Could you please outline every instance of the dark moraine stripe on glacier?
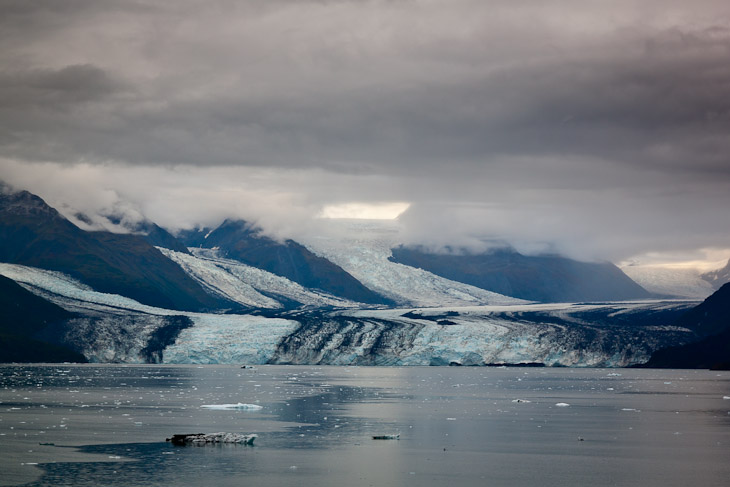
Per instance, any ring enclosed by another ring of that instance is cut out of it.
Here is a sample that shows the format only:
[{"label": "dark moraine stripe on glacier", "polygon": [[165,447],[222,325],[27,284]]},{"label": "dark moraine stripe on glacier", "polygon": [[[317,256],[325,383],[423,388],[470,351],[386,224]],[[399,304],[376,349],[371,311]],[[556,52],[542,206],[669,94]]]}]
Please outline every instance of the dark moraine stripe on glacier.
[{"label": "dark moraine stripe on glacier", "polygon": [[415,338],[425,325],[417,323],[407,323],[369,318],[365,319],[314,312],[295,317],[301,325],[295,332],[285,338],[279,345],[270,363],[275,364],[340,364],[363,365],[390,365],[397,364],[400,356],[411,347]]},{"label": "dark moraine stripe on glacier", "polygon": [[[519,362],[541,362],[549,365],[628,365],[646,360],[653,351],[661,347],[684,342],[692,332],[688,330],[666,328],[690,305],[679,303],[666,308],[660,306],[621,311],[612,306],[585,311],[539,311],[485,312],[481,317],[472,313],[462,316],[457,312],[429,314],[427,310],[403,313],[400,317],[391,319],[347,316],[347,312],[333,312],[299,313],[293,316],[301,325],[295,332],[283,339],[270,363],[279,364],[319,364],[392,365],[398,364],[441,365],[457,362],[466,365],[483,365],[502,361],[499,355],[510,344],[526,338],[536,346]],[[506,336],[491,337],[488,325],[481,337],[477,331],[477,339],[500,344],[493,354],[481,356],[468,346],[456,351],[446,343],[422,344],[422,351],[414,341],[427,326],[448,327],[450,333],[458,339],[460,330],[464,330],[464,339],[474,339],[474,324],[495,322],[506,330]],[[437,345],[433,349],[423,350],[431,345]]]}]

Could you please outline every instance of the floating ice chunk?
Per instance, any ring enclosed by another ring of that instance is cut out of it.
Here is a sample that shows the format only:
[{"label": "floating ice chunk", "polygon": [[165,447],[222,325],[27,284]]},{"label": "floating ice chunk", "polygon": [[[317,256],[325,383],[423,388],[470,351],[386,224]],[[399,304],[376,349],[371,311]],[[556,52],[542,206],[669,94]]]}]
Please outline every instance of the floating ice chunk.
[{"label": "floating ice chunk", "polygon": [[723,399],[726,400],[730,400],[730,396],[723,396]]},{"label": "floating ice chunk", "polygon": [[207,405],[201,405],[200,407],[205,409],[216,410],[259,410],[264,408],[259,405],[254,404],[240,403],[234,404]]},{"label": "floating ice chunk", "polygon": [[640,412],[640,410],[633,408],[623,408],[620,410],[624,411],[639,412]]},{"label": "floating ice chunk", "polygon": [[531,401],[530,400],[520,399],[515,399],[511,401],[514,403],[531,403]]},{"label": "floating ice chunk", "polygon": [[256,434],[249,434],[249,435],[234,433],[229,433],[219,432],[221,433],[202,434],[204,433],[192,434],[177,434],[165,440],[177,445],[187,445],[185,444],[199,445],[223,443],[252,445],[257,436]]},{"label": "floating ice chunk", "polygon": [[562,402],[560,402],[555,404],[556,407],[569,407],[570,405],[570,404]]}]

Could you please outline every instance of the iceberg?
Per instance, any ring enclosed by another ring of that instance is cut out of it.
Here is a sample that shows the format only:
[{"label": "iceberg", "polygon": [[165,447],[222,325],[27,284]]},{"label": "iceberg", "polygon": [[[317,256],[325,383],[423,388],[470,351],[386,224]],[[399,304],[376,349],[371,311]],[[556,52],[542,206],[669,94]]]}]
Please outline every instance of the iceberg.
[{"label": "iceberg", "polygon": [[240,403],[234,404],[207,405],[201,405],[200,407],[205,409],[214,410],[260,410],[264,408],[259,405],[254,404]]},{"label": "iceberg", "polygon": [[252,445],[257,436],[256,434],[243,434],[218,432],[220,433],[203,434],[205,433],[185,434],[176,434],[165,440],[175,445],[186,445],[190,444],[195,445],[216,444],[218,443],[235,444]]}]

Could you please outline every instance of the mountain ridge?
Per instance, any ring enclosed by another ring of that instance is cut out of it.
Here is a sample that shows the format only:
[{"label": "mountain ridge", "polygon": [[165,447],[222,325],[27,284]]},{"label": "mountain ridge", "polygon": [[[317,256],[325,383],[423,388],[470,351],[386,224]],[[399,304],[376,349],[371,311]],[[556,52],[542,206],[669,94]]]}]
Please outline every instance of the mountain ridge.
[{"label": "mountain ridge", "polygon": [[63,272],[82,281],[100,291],[126,295],[144,303],[188,310],[212,309],[222,306],[221,302],[206,292],[180,268],[139,235],[104,232],[87,232],[75,226],[37,196],[25,191],[10,194],[0,194],[0,261],[25,265]]}]

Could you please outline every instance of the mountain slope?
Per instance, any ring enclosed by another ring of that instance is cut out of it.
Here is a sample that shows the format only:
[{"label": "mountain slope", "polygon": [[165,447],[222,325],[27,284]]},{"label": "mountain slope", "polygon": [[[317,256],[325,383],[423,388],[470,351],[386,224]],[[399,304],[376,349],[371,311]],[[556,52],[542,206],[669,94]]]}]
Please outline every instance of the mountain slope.
[{"label": "mountain slope", "polygon": [[400,236],[397,222],[370,220],[337,220],[329,223],[334,234],[310,238],[303,242],[308,248],[338,265],[369,288],[391,299],[402,306],[427,307],[520,304],[525,301],[492,292],[473,286],[438,276],[425,270],[390,261],[392,248],[398,244]]},{"label": "mountain slope", "polygon": [[75,316],[62,308],[28,291],[12,280],[0,274],[0,363],[15,362],[86,362],[84,356],[65,347],[38,339],[37,335],[46,329],[69,319]]},{"label": "mountain slope", "polygon": [[677,319],[676,325],[691,329],[704,338],[699,341],[680,346],[666,348],[656,351],[644,366],[652,368],[708,368],[730,370],[730,283],[727,283],[702,303]]},{"label": "mountain slope", "polygon": [[172,309],[191,310],[217,308],[222,302],[207,293],[178,266],[164,256],[141,236],[103,232],[85,232],[64,218],[40,198],[25,191],[13,194],[0,194],[0,261],[19,264],[63,272],[78,279],[100,291],[128,296],[143,303]]},{"label": "mountain slope", "polygon": [[607,301],[647,298],[651,295],[614,265],[609,263],[585,263],[558,256],[526,256],[512,250],[504,249],[482,254],[434,254],[417,247],[401,247],[393,248],[391,261],[423,269],[440,276],[501,294],[527,300],[549,302]]},{"label": "mountain slope", "polygon": [[259,234],[255,228],[243,221],[226,221],[202,240],[201,245],[206,248],[218,248],[224,256],[287,278],[305,287],[321,290],[333,295],[366,304],[391,304],[390,300],[370,290],[340,267],[326,259],[316,255],[300,244],[292,240],[287,240],[281,243]]}]

